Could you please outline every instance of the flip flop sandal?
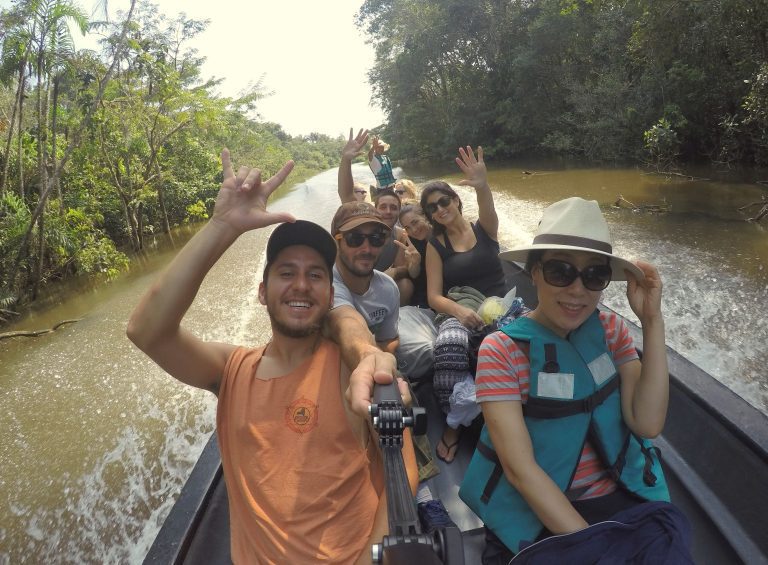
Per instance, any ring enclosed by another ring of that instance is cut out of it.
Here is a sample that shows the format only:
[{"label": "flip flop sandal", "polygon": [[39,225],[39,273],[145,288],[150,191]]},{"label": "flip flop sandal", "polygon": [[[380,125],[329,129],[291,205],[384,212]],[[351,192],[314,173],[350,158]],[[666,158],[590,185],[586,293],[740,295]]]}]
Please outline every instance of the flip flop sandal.
[{"label": "flip flop sandal", "polygon": [[[450,456],[451,450],[457,447],[461,439],[461,435],[460,433],[455,442],[451,443],[450,445],[446,443],[443,437],[440,438],[438,445],[442,445],[445,446],[447,455]],[[440,455],[436,449],[436,456],[447,464],[451,463],[455,460],[456,452],[453,453],[453,458],[450,460]]]}]

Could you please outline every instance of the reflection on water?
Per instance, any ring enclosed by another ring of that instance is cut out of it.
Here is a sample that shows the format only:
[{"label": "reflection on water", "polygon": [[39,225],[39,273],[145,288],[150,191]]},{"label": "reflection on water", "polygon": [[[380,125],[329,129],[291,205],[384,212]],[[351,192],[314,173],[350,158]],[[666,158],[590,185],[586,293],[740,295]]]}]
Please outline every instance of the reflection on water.
[{"label": "reflection on water", "polygon": [[[155,275],[137,270],[117,283],[70,298],[52,310],[36,313],[23,327],[46,328],[63,319],[83,317],[82,321],[39,338],[0,341],[0,536],[0,563],[45,562],[141,562],[215,423],[215,397],[177,383],[137,351],[123,335],[128,315]],[[768,361],[768,327],[763,310],[768,301],[768,233],[765,226],[745,223],[735,208],[760,198],[757,187],[669,180],[631,170],[552,170],[508,167],[490,172],[501,223],[500,238],[505,247],[528,242],[545,205],[572,194],[597,199],[604,207],[619,254],[657,262],[665,280],[664,305],[669,343],[766,412],[768,397],[763,369]],[[209,274],[184,324],[206,339],[254,345],[268,340],[268,320],[257,298],[267,231],[243,235]],[[303,183],[273,206],[328,226],[337,205],[335,169]],[[665,198],[672,212],[654,215],[610,208],[619,193],[636,204],[655,204]],[[629,316],[621,284],[613,284],[605,292],[606,303]],[[468,217],[476,218],[476,203],[471,190],[458,186]],[[149,270],[169,262],[171,250],[149,259]],[[439,174],[412,168],[403,172],[419,181]],[[366,166],[355,166],[355,177],[372,182]]]}]

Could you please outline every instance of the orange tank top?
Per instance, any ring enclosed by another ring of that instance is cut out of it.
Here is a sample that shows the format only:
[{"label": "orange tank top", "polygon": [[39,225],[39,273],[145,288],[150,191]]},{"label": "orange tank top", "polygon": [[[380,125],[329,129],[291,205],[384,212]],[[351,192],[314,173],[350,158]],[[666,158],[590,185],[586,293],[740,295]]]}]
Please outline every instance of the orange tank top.
[{"label": "orange tank top", "polygon": [[220,386],[217,415],[217,428],[224,474],[229,496],[232,558],[235,563],[353,563],[367,546],[379,498],[371,480],[368,455],[351,430],[341,396],[339,349],[331,342],[323,339],[314,354],[292,373],[267,380],[256,378],[256,369],[265,349],[237,348],[228,359]]}]

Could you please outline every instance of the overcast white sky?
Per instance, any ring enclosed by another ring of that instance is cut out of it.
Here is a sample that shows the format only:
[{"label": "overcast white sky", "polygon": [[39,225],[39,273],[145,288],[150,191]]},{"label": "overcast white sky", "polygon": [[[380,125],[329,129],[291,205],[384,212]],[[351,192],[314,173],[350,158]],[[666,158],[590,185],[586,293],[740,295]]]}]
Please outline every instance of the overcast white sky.
[{"label": "overcast white sky", "polygon": [[[260,103],[259,112],[264,119],[281,124],[288,133],[295,135],[319,132],[334,136],[341,134],[347,135],[350,127],[375,127],[384,121],[383,113],[377,108],[369,106],[370,88],[367,82],[367,72],[373,64],[373,49],[354,25],[354,16],[363,0],[220,0],[204,2],[197,0],[159,0],[159,9],[171,18],[183,11],[191,18],[211,20],[208,28],[193,44],[207,60],[203,70],[205,78],[213,76],[225,79],[220,88],[223,95],[234,96],[251,82],[255,83],[263,73],[265,87],[275,94]],[[127,0],[108,0],[110,13],[126,10],[129,4]],[[87,11],[95,4],[90,0],[78,0]],[[77,39],[77,46],[92,47]],[[8,1],[0,0],[0,5],[7,5]]]}]

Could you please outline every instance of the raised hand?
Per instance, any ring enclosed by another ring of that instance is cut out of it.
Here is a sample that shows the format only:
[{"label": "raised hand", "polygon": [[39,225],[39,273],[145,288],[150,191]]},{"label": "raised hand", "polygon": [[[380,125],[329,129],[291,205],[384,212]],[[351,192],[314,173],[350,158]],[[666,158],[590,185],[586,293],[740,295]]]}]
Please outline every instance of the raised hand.
[{"label": "raised hand", "polygon": [[483,151],[482,147],[478,146],[477,151],[477,158],[471,147],[467,146],[466,148],[459,148],[459,157],[454,159],[466,178],[457,184],[465,186],[471,186],[477,189],[488,186],[487,177],[487,170],[483,158]]},{"label": "raised hand", "polygon": [[267,211],[267,202],[269,197],[284,181],[294,167],[293,161],[288,161],[276,174],[266,181],[262,181],[260,169],[241,166],[236,175],[233,170],[228,149],[224,149],[221,154],[223,170],[223,181],[215,203],[212,221],[222,223],[235,230],[239,233],[277,223],[295,221],[295,217],[289,213],[271,213]]},{"label": "raised hand", "polygon": [[342,159],[352,161],[357,157],[364,153],[363,149],[368,141],[369,133],[367,129],[360,129],[357,135],[353,137],[353,128],[350,128],[349,138],[342,150]]},{"label": "raised hand", "polygon": [[405,265],[411,278],[416,278],[419,274],[421,266],[422,256],[412,243],[407,235],[404,241],[394,240],[395,245],[404,250],[405,261]]},{"label": "raised hand", "polygon": [[633,311],[637,316],[642,324],[651,322],[661,317],[661,309],[662,283],[660,276],[655,266],[649,263],[641,261],[636,261],[635,265],[642,270],[645,276],[641,281],[636,278],[628,271],[624,271],[628,274],[627,296],[630,306]]}]

